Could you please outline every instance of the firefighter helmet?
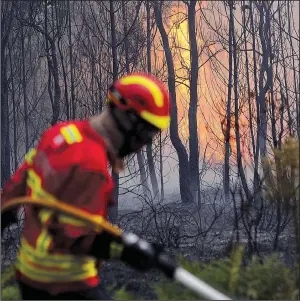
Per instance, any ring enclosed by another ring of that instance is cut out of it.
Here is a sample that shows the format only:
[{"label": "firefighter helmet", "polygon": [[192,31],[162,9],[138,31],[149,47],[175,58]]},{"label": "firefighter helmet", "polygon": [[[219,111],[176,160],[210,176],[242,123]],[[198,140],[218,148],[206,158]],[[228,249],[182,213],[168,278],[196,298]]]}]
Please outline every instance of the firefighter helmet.
[{"label": "firefighter helmet", "polygon": [[161,130],[168,128],[170,123],[170,102],[168,93],[162,83],[155,77],[146,73],[133,73],[124,76],[115,82],[113,84],[110,88],[108,94],[108,102],[113,102],[120,110],[133,110],[141,118],[152,125]]}]

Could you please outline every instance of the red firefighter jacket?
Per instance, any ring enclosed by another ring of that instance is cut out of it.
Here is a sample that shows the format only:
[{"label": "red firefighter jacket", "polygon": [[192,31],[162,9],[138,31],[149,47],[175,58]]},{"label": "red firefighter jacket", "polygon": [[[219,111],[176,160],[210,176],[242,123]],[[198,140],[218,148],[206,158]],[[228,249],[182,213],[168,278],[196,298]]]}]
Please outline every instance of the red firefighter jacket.
[{"label": "red firefighter jacket", "polygon": [[[5,186],[2,192],[2,203],[12,198],[25,195],[35,198],[44,198],[56,202],[66,202],[84,211],[106,217],[108,208],[111,204],[111,198],[113,186],[112,178],[108,172],[108,160],[106,148],[103,139],[90,126],[88,121],[59,123],[44,132],[37,147],[28,153],[23,164]],[[43,289],[54,294],[69,291],[79,291],[93,286],[97,286],[100,282],[97,269],[98,265],[96,259],[85,255],[94,240],[96,233],[92,232],[84,223],[62,214],[55,213],[48,209],[39,209],[33,206],[27,206],[25,210],[26,215],[16,267],[17,271],[17,279],[39,289]],[[81,242],[76,248],[76,255],[70,253],[70,248],[79,237]]]}]

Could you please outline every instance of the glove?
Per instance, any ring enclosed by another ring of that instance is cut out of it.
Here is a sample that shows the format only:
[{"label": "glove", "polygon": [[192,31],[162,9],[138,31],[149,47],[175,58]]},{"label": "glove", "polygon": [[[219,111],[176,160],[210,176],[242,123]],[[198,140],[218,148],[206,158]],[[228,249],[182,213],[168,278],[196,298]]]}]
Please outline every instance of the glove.
[{"label": "glove", "polygon": [[121,255],[120,260],[128,264],[134,268],[141,271],[146,271],[156,266],[157,266],[157,260],[160,253],[163,252],[163,247],[159,245],[149,243],[139,238],[135,235],[130,233],[131,234],[123,234],[123,243],[124,247]]},{"label": "glove", "polygon": [[[106,232],[102,232],[102,233],[96,236],[92,244],[87,253],[90,255],[99,259],[117,259],[122,261],[128,264],[134,268],[141,271],[145,271],[157,266],[160,266],[159,257],[162,253],[164,249],[161,245],[155,244],[151,244],[139,238],[134,234],[127,234],[123,233],[121,237],[117,237],[110,234]],[[75,246],[79,244],[84,237],[78,239],[72,248],[71,252],[75,252]]]}]

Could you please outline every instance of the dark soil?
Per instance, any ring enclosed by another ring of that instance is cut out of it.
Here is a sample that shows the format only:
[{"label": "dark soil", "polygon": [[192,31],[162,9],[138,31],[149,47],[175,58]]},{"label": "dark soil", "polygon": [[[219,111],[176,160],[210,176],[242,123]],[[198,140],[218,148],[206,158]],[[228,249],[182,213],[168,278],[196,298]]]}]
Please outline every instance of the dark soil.
[{"label": "dark soil", "polygon": [[107,290],[113,298],[115,292],[123,287],[132,295],[137,299],[152,300],[158,299],[152,287],[154,283],[164,281],[169,281],[162,274],[155,270],[150,272],[144,273],[139,272],[132,269],[124,264],[116,262],[106,262],[103,268],[100,272],[100,277]]}]

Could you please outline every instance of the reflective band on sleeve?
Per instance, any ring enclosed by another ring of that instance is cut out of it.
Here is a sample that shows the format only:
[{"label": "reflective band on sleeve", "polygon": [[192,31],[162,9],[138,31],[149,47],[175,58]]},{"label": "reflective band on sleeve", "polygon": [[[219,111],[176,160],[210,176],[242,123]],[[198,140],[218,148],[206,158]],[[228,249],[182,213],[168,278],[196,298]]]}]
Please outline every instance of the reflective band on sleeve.
[{"label": "reflective band on sleeve", "polygon": [[78,128],[73,124],[66,126],[62,128],[61,129],[60,131],[63,136],[68,144],[70,144],[82,142],[83,138],[78,129]]}]

